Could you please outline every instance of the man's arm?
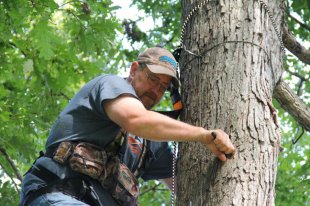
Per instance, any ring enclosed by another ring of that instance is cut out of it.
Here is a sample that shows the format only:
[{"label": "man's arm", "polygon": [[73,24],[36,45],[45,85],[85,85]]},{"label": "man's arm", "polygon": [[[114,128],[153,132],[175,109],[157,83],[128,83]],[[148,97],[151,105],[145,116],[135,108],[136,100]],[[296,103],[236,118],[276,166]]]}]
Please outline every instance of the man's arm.
[{"label": "man's arm", "polygon": [[217,156],[223,161],[227,160],[224,153],[229,154],[234,153],[235,149],[226,133],[221,130],[214,130],[217,134],[216,138],[213,142],[213,138],[211,134],[212,130],[207,130],[203,128],[190,125],[180,121],[175,120],[164,115],[152,111],[146,110],[141,102],[135,98],[128,96],[122,96],[115,99],[106,101],[103,104],[104,109],[110,119],[129,132],[141,137],[154,141],[194,141],[203,143],[207,147]]}]

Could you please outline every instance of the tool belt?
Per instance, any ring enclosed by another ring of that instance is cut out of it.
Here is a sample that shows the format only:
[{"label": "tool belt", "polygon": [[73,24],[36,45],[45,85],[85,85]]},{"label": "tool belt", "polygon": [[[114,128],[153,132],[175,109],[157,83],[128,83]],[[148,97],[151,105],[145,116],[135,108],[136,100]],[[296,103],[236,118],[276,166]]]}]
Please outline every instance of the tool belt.
[{"label": "tool belt", "polygon": [[97,146],[89,143],[82,142],[78,143],[74,143],[69,141],[66,141],[61,143],[55,151],[53,158],[55,161],[61,164],[69,164],[72,170],[88,176],[100,182],[103,188],[109,190],[114,198],[122,205],[137,205],[137,200],[139,193],[139,188],[138,181],[134,175],[130,170],[125,164],[121,162],[118,156],[112,153],[108,153],[104,150]]}]

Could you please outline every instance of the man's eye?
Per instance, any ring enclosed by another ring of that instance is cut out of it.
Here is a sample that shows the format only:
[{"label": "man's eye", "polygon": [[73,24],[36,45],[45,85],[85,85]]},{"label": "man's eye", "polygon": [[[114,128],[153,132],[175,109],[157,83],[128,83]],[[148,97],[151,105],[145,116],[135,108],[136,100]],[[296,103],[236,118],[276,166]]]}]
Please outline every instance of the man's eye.
[{"label": "man's eye", "polygon": [[149,78],[155,83],[157,83],[159,81],[153,77]]}]

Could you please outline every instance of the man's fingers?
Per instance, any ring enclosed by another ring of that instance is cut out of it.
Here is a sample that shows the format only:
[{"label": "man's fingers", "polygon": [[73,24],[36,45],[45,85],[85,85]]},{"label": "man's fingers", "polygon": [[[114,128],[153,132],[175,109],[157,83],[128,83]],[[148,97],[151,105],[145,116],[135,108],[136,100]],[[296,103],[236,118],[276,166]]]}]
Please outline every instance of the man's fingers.
[{"label": "man's fingers", "polygon": [[228,153],[230,154],[225,154],[226,158],[231,159],[235,156],[234,155],[233,153]]},{"label": "man's fingers", "polygon": [[227,160],[227,156],[223,153],[221,153],[218,155],[217,156],[220,160],[224,162],[225,161]]},{"label": "man's fingers", "polygon": [[222,161],[226,161],[227,159],[225,155],[226,154],[222,152],[213,144],[209,145],[209,147],[210,151]]},{"label": "man's fingers", "polygon": [[234,155],[233,153],[227,153],[219,151],[215,152],[215,155],[222,161],[226,161],[227,159],[231,159],[235,156]]},{"label": "man's fingers", "polygon": [[218,151],[224,154],[225,158],[221,155],[223,154],[214,154],[217,156],[222,160],[226,159],[227,158],[231,159],[234,155],[235,151],[235,149],[231,142],[230,141],[229,137],[226,133],[219,131],[213,131],[212,130],[211,135],[213,138],[213,142],[217,150],[220,150]]},{"label": "man's fingers", "polygon": [[217,135],[216,132],[212,131],[214,132],[211,132],[211,134],[213,138],[213,140],[215,140]]}]

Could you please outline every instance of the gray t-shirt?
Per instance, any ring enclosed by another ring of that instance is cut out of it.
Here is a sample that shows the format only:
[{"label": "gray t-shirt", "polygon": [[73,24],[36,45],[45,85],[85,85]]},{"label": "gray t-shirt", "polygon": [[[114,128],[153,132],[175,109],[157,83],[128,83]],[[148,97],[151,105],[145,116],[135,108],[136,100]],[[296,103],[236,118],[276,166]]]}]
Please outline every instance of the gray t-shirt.
[{"label": "gray t-shirt", "polygon": [[121,95],[126,94],[138,98],[132,86],[126,80],[114,75],[102,75],[90,81],[77,93],[60,115],[53,127],[47,140],[46,147],[48,149],[58,143],[66,140],[77,141],[84,141],[95,144],[99,146],[104,147],[113,140],[119,131],[120,127],[110,120],[103,109],[102,102],[106,100],[114,99]]},{"label": "gray t-shirt", "polygon": [[[102,104],[106,100],[114,99],[122,95],[129,95],[138,99],[133,87],[127,81],[120,77],[113,75],[102,75],[87,83],[74,97],[67,106],[61,113],[52,128],[46,143],[46,150],[51,151],[61,142],[67,140],[88,142],[99,146],[103,148],[113,141],[116,136],[120,131],[120,127],[115,123],[109,119],[104,110]],[[156,142],[148,141],[148,149],[143,166],[141,169],[141,176],[144,180],[168,178],[172,176],[171,166],[172,160],[172,155],[171,150],[166,142]],[[120,156],[124,163],[132,170],[136,169],[141,152],[143,139],[128,133],[120,152]],[[57,163],[50,158],[46,157],[42,157],[37,160],[35,164],[42,166],[58,176],[59,178],[64,179],[72,176],[72,170],[66,165],[61,165]],[[21,199],[32,190],[36,190],[48,184],[30,173],[28,173],[24,178],[22,185]],[[100,194],[100,199],[107,205],[117,205],[108,192],[101,188],[98,182],[94,181],[94,185],[97,186],[97,190]]]}]

